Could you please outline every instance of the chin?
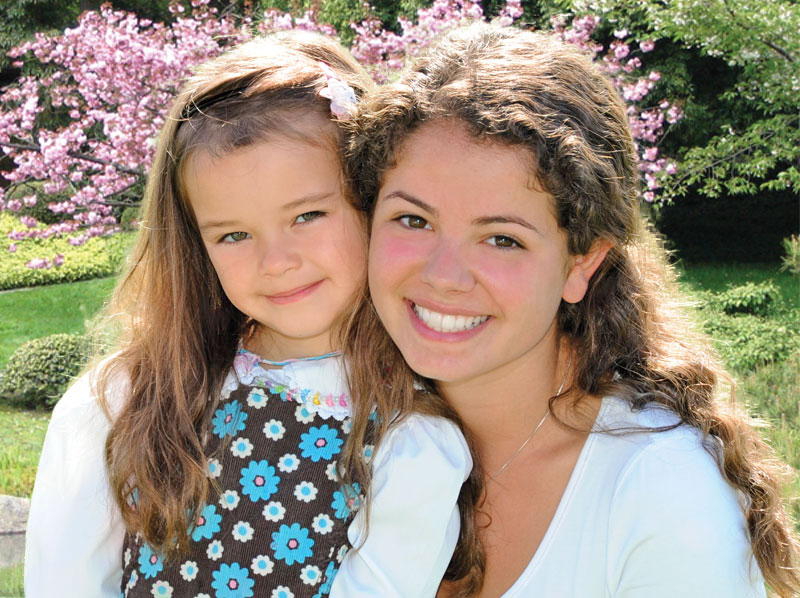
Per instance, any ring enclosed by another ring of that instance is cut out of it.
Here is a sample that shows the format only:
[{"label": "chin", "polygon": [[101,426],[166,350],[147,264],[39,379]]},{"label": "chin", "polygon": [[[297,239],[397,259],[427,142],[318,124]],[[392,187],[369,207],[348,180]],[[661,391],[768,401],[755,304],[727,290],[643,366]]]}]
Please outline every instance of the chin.
[{"label": "chin", "polygon": [[458,364],[451,364],[441,361],[441,356],[437,359],[432,359],[423,357],[415,358],[413,357],[409,358],[404,355],[404,358],[412,370],[420,376],[426,378],[439,382],[453,382],[465,377],[463,360],[459,360]]}]

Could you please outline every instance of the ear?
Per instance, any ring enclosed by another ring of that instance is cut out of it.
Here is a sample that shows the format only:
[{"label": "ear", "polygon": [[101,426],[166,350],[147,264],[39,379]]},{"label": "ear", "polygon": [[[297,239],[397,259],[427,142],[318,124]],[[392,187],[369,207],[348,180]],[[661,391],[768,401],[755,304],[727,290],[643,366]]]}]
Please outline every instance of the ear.
[{"label": "ear", "polygon": [[585,295],[591,278],[595,272],[602,263],[608,252],[614,244],[610,241],[601,239],[595,242],[590,251],[583,255],[574,257],[572,266],[568,273],[562,293],[562,299],[569,303],[577,303],[581,301]]}]

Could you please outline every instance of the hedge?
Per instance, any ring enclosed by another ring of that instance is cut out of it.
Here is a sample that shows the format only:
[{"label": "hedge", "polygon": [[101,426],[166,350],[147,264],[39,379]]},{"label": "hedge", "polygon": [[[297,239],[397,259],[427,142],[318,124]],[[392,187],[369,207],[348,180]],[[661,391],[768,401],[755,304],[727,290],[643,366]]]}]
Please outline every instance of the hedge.
[{"label": "hedge", "polygon": [[[121,233],[108,237],[93,238],[80,246],[72,246],[66,238],[35,239],[16,242],[16,249],[13,253],[8,251],[8,246],[0,248],[0,290],[29,286],[77,281],[114,275],[119,269],[132,243],[134,233]],[[48,268],[32,269],[25,265],[34,258],[47,258],[51,260],[58,254],[64,255],[63,265]],[[7,213],[0,213],[0,234],[7,239],[8,231],[23,228],[18,219]],[[14,242],[8,240],[9,246]]]},{"label": "hedge", "polygon": [[7,363],[0,378],[0,398],[14,403],[32,407],[52,408],[64,393],[71,382],[80,372],[86,362],[88,354],[88,344],[85,336],[70,334],[56,334],[29,341],[16,350]]}]

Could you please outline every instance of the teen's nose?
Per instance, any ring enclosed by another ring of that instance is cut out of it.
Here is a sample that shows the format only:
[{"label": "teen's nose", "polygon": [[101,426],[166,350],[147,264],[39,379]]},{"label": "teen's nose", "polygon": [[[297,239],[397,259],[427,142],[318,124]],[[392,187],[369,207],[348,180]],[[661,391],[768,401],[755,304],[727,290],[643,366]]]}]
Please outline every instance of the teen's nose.
[{"label": "teen's nose", "polygon": [[275,277],[283,274],[293,269],[299,268],[302,262],[301,256],[295,245],[282,236],[277,236],[261,242],[259,249],[259,271],[264,275]]},{"label": "teen's nose", "polygon": [[441,239],[436,245],[424,264],[421,273],[421,280],[441,294],[460,292],[466,292],[472,289],[476,283],[465,252],[459,244],[451,240]]}]

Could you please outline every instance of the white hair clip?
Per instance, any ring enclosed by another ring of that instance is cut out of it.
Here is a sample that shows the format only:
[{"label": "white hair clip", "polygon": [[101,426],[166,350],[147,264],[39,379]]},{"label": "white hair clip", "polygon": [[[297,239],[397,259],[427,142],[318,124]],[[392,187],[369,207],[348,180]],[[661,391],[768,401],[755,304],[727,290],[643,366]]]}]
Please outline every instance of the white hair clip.
[{"label": "white hair clip", "polygon": [[355,114],[357,99],[354,90],[337,74],[326,64],[320,61],[320,65],[327,79],[327,85],[319,91],[319,95],[330,100],[330,109],[332,113],[338,120],[345,121],[350,119]]}]

